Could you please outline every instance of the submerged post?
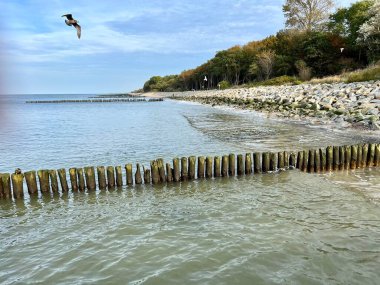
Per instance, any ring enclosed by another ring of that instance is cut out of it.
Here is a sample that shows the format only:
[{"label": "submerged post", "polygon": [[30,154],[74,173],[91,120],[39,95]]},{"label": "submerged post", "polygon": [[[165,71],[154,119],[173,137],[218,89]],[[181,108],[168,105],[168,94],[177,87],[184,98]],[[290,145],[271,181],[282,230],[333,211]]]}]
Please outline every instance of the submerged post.
[{"label": "submerged post", "polygon": [[173,169],[171,167],[170,163],[166,163],[166,175],[167,173],[166,178],[167,182],[172,182],[173,180]]},{"label": "submerged post", "polygon": [[41,193],[48,193],[50,192],[49,177],[49,171],[47,170],[40,170],[37,172],[38,176],[40,185],[40,189]]},{"label": "submerged post", "polygon": [[205,178],[205,158],[203,156],[199,156],[198,159],[198,172],[197,174],[198,178]]},{"label": "submerged post", "polygon": [[78,182],[78,187],[80,191],[84,191],[85,189],[85,183],[83,171],[83,168],[77,168]]},{"label": "submerged post", "polygon": [[334,171],[339,170],[340,162],[340,155],[339,148],[338,146],[334,146],[333,149],[333,169]]},{"label": "submerged post", "polygon": [[314,150],[314,154],[315,166],[315,172],[319,173],[321,170],[321,166],[320,155],[319,150]]},{"label": "submerged post", "polygon": [[219,156],[215,156],[214,159],[214,177],[220,177],[221,175],[221,160]]},{"label": "submerged post", "polygon": [[213,172],[213,158],[211,156],[207,156],[206,159],[206,178],[212,178]]},{"label": "submerged post", "polygon": [[160,178],[159,173],[157,162],[158,161],[154,160],[152,161],[151,162],[151,166],[152,182],[154,184],[158,184],[160,182]]},{"label": "submerged post", "polygon": [[343,170],[345,165],[345,150],[346,150],[344,146],[340,146],[339,149],[339,155],[340,159],[339,170]]},{"label": "submerged post", "polygon": [[367,144],[363,144],[362,149],[362,161],[361,166],[362,168],[367,166],[368,153],[369,149],[369,145]]},{"label": "submerged post", "polygon": [[344,169],[348,170],[350,169],[351,159],[351,146],[345,146],[345,164]]},{"label": "submerged post", "polygon": [[297,162],[296,153],[292,152],[291,152],[289,156],[289,165],[290,169],[292,169],[296,168],[297,164]]},{"label": "submerged post", "polygon": [[278,152],[277,157],[278,155],[278,166],[279,170],[284,170],[285,168],[285,161],[284,152]]},{"label": "submerged post", "polygon": [[145,166],[143,166],[144,178],[144,184],[146,184],[146,185],[150,184],[151,180],[151,174],[150,169],[145,169]]},{"label": "submerged post", "polygon": [[270,171],[277,171],[278,165],[278,161],[277,154],[275,153],[270,152],[269,157],[270,155]]},{"label": "submerged post", "polygon": [[333,167],[333,148],[332,146],[328,146],[326,149],[326,171],[332,171]]},{"label": "submerged post", "polygon": [[251,153],[246,153],[245,156],[245,174],[248,175],[252,174],[252,158]]},{"label": "submerged post", "polygon": [[142,176],[140,170],[140,165],[138,162],[136,165],[135,180],[135,184],[140,185],[138,184],[142,184]]},{"label": "submerged post", "polygon": [[376,145],[372,143],[373,144],[369,144],[368,150],[368,154],[367,167],[371,167],[374,166],[375,157]]},{"label": "submerged post", "polygon": [[254,172],[255,174],[260,173],[262,172],[262,168],[261,157],[262,156],[261,153],[257,152],[256,151],[253,155],[254,163],[253,161],[254,165]]},{"label": "submerged post", "polygon": [[157,164],[160,178],[160,182],[162,183],[166,182],[166,176],[165,171],[164,162],[162,158],[158,158],[160,159],[157,159]]},{"label": "submerged post", "polygon": [[[24,173],[29,195],[34,195],[38,194],[38,189],[37,185],[36,172],[34,171],[29,171]],[[1,180],[0,183],[1,185]]]},{"label": "submerged post", "polygon": [[196,179],[195,178],[195,171],[196,157],[194,156],[190,156],[188,159],[188,164],[189,162],[188,169],[188,175],[190,180]]},{"label": "submerged post", "polygon": [[[125,165],[126,173],[126,181],[127,185],[133,185],[133,176],[132,163],[131,165],[130,163]],[[120,166],[119,179],[123,180],[122,179],[122,175],[121,168]],[[122,181],[120,185],[119,183],[121,182],[117,183],[117,186],[120,187],[122,186]]]},{"label": "submerged post", "polygon": [[356,168],[361,168],[362,166],[362,160],[363,150],[363,146],[360,144],[358,144],[357,149],[357,155]]},{"label": "submerged post", "polygon": [[78,192],[78,186],[77,173],[77,169],[75,168],[70,168],[69,170],[69,174],[71,183],[71,187],[72,191],[76,192],[77,190]]},{"label": "submerged post", "polygon": [[49,175],[50,179],[51,189],[53,193],[58,193],[59,191],[58,182],[58,178],[56,170],[49,170]]},{"label": "submerged post", "polygon": [[269,152],[266,152],[262,153],[262,172],[265,173],[269,171],[270,169],[270,156]]},{"label": "submerged post", "polygon": [[[98,166],[97,168],[98,184],[99,190],[105,190],[107,186],[106,177],[105,167],[103,166]],[[70,176],[71,178],[71,173]]]},{"label": "submerged post", "polygon": [[0,199],[6,198],[3,196],[5,196],[3,184],[2,180],[1,176],[2,178],[2,174],[0,172]]},{"label": "submerged post", "polygon": [[326,171],[327,163],[326,150],[321,148],[320,147],[319,151],[321,167],[321,171],[324,172]]},{"label": "submerged post", "polygon": [[303,159],[304,161],[303,155],[303,151],[299,151],[297,156],[297,160],[296,167],[297,169],[302,170],[303,164]]},{"label": "submerged post", "polygon": [[108,166],[107,169],[107,181],[108,187],[109,189],[113,189],[115,186],[115,178],[114,167],[112,166]]},{"label": "submerged post", "polygon": [[380,144],[376,144],[375,150],[374,165],[375,166],[380,166]]},{"label": "submerged post", "polygon": [[[122,168],[121,166],[117,166],[115,167],[116,177],[116,186],[118,187],[122,187],[123,185]],[[127,179],[128,181],[128,176]]]},{"label": "submerged post", "polygon": [[66,170],[63,168],[57,170],[59,178],[60,178],[60,181],[62,192],[65,193],[69,191],[69,189],[66,176]]},{"label": "submerged post", "polygon": [[96,190],[96,186],[95,171],[93,166],[88,166],[90,167],[84,167],[86,182],[87,188],[89,191],[93,191]]},{"label": "submerged post", "polygon": [[351,148],[351,153],[350,168],[352,169],[356,169],[358,154],[358,146],[356,145],[352,145]]},{"label": "submerged post", "polygon": [[13,188],[13,195],[14,199],[20,199],[24,197],[23,186],[23,184],[24,174],[20,173],[15,173],[11,175],[11,177]]},{"label": "submerged post", "polygon": [[311,173],[315,172],[315,151],[313,150],[309,150],[308,155],[308,163],[307,170],[310,174]]},{"label": "submerged post", "polygon": [[188,172],[187,161],[187,157],[182,157],[181,160],[181,180],[184,181],[188,180]]},{"label": "submerged post", "polygon": [[245,170],[243,156],[242,154],[238,154],[237,157],[237,175],[240,176],[245,174]]},{"label": "submerged post", "polygon": [[173,181],[175,182],[179,182],[181,179],[180,169],[179,158],[174,158],[173,161]]},{"label": "submerged post", "polygon": [[235,154],[231,154],[233,153],[229,154],[229,160],[228,175],[231,176],[235,176],[236,171],[235,168],[236,170],[235,159]]},{"label": "submerged post", "polygon": [[227,177],[228,175],[228,168],[229,156],[227,155],[223,155],[222,158],[222,169],[221,173],[223,177]]},{"label": "submerged post", "polygon": [[3,197],[6,199],[11,199],[12,197],[11,187],[10,174],[6,173],[5,173],[1,175],[0,176],[2,183],[3,190],[4,194]]}]

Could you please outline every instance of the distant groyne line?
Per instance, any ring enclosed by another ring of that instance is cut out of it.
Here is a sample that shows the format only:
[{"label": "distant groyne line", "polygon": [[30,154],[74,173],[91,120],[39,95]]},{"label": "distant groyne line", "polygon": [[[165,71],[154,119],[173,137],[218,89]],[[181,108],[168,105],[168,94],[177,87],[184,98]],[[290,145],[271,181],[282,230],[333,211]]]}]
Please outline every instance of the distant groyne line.
[{"label": "distant groyne line", "polygon": [[125,164],[124,169],[120,166],[100,166],[96,167],[92,166],[69,169],[68,174],[64,168],[56,170],[47,169],[22,173],[18,168],[13,174],[5,173],[0,174],[0,199],[24,199],[24,188],[27,188],[29,195],[35,197],[39,194],[63,193],[80,191],[109,190],[126,185],[130,186],[142,184],[153,185],[168,183],[176,183],[198,179],[207,179],[221,177],[232,177],[246,175],[252,175],[297,169],[311,173],[318,173],[347,170],[354,170],[359,168],[380,167],[380,144],[369,143],[344,146],[330,146],[326,148],[312,149],[295,152],[290,151],[270,152],[255,152],[236,155],[232,154],[220,156],[191,156],[172,159],[172,164],[166,162],[161,158],[150,161],[150,167],[146,168],[137,163],[134,173],[132,163]]},{"label": "distant groyne line", "polygon": [[122,103],[143,102],[155,102],[164,101],[164,99],[162,98],[135,98],[123,99],[119,99],[113,98],[115,99],[92,99],[72,100],[39,100],[27,101],[24,103],[33,104],[41,104],[48,103],[52,104],[65,103]]}]

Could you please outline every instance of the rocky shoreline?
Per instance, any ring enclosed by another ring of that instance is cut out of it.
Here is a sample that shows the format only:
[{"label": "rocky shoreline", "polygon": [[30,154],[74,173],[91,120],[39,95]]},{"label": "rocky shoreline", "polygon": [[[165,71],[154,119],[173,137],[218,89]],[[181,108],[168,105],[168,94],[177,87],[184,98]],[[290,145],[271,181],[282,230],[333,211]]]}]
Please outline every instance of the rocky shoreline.
[{"label": "rocky shoreline", "polygon": [[262,112],[272,115],[298,120],[308,120],[312,123],[314,122],[327,124],[331,123],[340,128],[352,127],[356,128],[372,130],[380,130],[380,81],[370,81],[366,82],[354,83],[310,84],[272,86],[219,90],[176,92],[158,92],[150,95],[161,97],[166,97],[181,100],[198,102],[215,106],[227,106]]}]

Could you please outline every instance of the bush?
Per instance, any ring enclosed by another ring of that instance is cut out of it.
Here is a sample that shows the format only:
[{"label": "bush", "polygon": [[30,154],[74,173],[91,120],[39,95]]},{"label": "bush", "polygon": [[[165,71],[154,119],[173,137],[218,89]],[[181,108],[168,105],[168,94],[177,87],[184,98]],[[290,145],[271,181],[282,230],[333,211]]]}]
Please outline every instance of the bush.
[{"label": "bush", "polygon": [[227,81],[224,80],[218,83],[218,87],[221,89],[226,89],[230,87],[230,83]]},{"label": "bush", "polygon": [[380,80],[380,63],[376,63],[378,64],[369,67],[365,69],[349,73],[347,77],[346,82],[350,83],[353,82],[357,82],[375,80]]},{"label": "bush", "polygon": [[288,84],[293,85],[297,85],[303,83],[300,81],[295,77],[284,75],[285,76],[281,76],[277,77],[264,81],[252,83],[247,86],[249,86],[253,87],[258,86],[263,86],[282,85]]}]

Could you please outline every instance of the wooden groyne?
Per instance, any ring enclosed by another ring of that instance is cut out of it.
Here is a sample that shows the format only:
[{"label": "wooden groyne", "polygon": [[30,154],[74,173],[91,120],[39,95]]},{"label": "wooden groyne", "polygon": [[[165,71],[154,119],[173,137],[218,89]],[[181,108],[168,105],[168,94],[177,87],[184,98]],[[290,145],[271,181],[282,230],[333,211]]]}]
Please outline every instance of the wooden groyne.
[{"label": "wooden groyne", "polygon": [[112,99],[93,99],[73,100],[41,100],[27,101],[24,103],[33,104],[45,104],[70,103],[123,103],[144,102],[157,102],[164,101],[164,99],[162,98],[136,98],[120,99],[114,98]]},{"label": "wooden groyne", "polygon": [[[89,166],[82,168],[70,168],[68,174],[64,168],[56,170],[48,170],[28,171],[24,173],[18,168],[12,175],[6,173],[0,173],[0,199],[23,199],[26,188],[30,196],[38,196],[38,192],[45,194],[73,191],[90,191],[112,189],[125,185],[130,186],[143,184],[150,184],[154,185],[166,183],[177,183],[181,181],[190,181],[196,179],[207,179],[221,177],[232,177],[246,175],[254,175],[296,169],[311,173],[318,173],[376,167],[380,166],[380,143],[338,146],[330,146],[324,148],[305,150],[294,152],[283,151],[279,152],[259,152],[240,154],[232,154],[220,156],[207,156],[174,158],[171,163],[165,163],[161,158],[151,161],[150,168],[141,167],[137,162],[134,174],[132,164],[128,163],[124,167],[124,176],[122,166],[97,166],[99,167]],[[67,177],[70,181],[70,188],[68,182]]]}]

